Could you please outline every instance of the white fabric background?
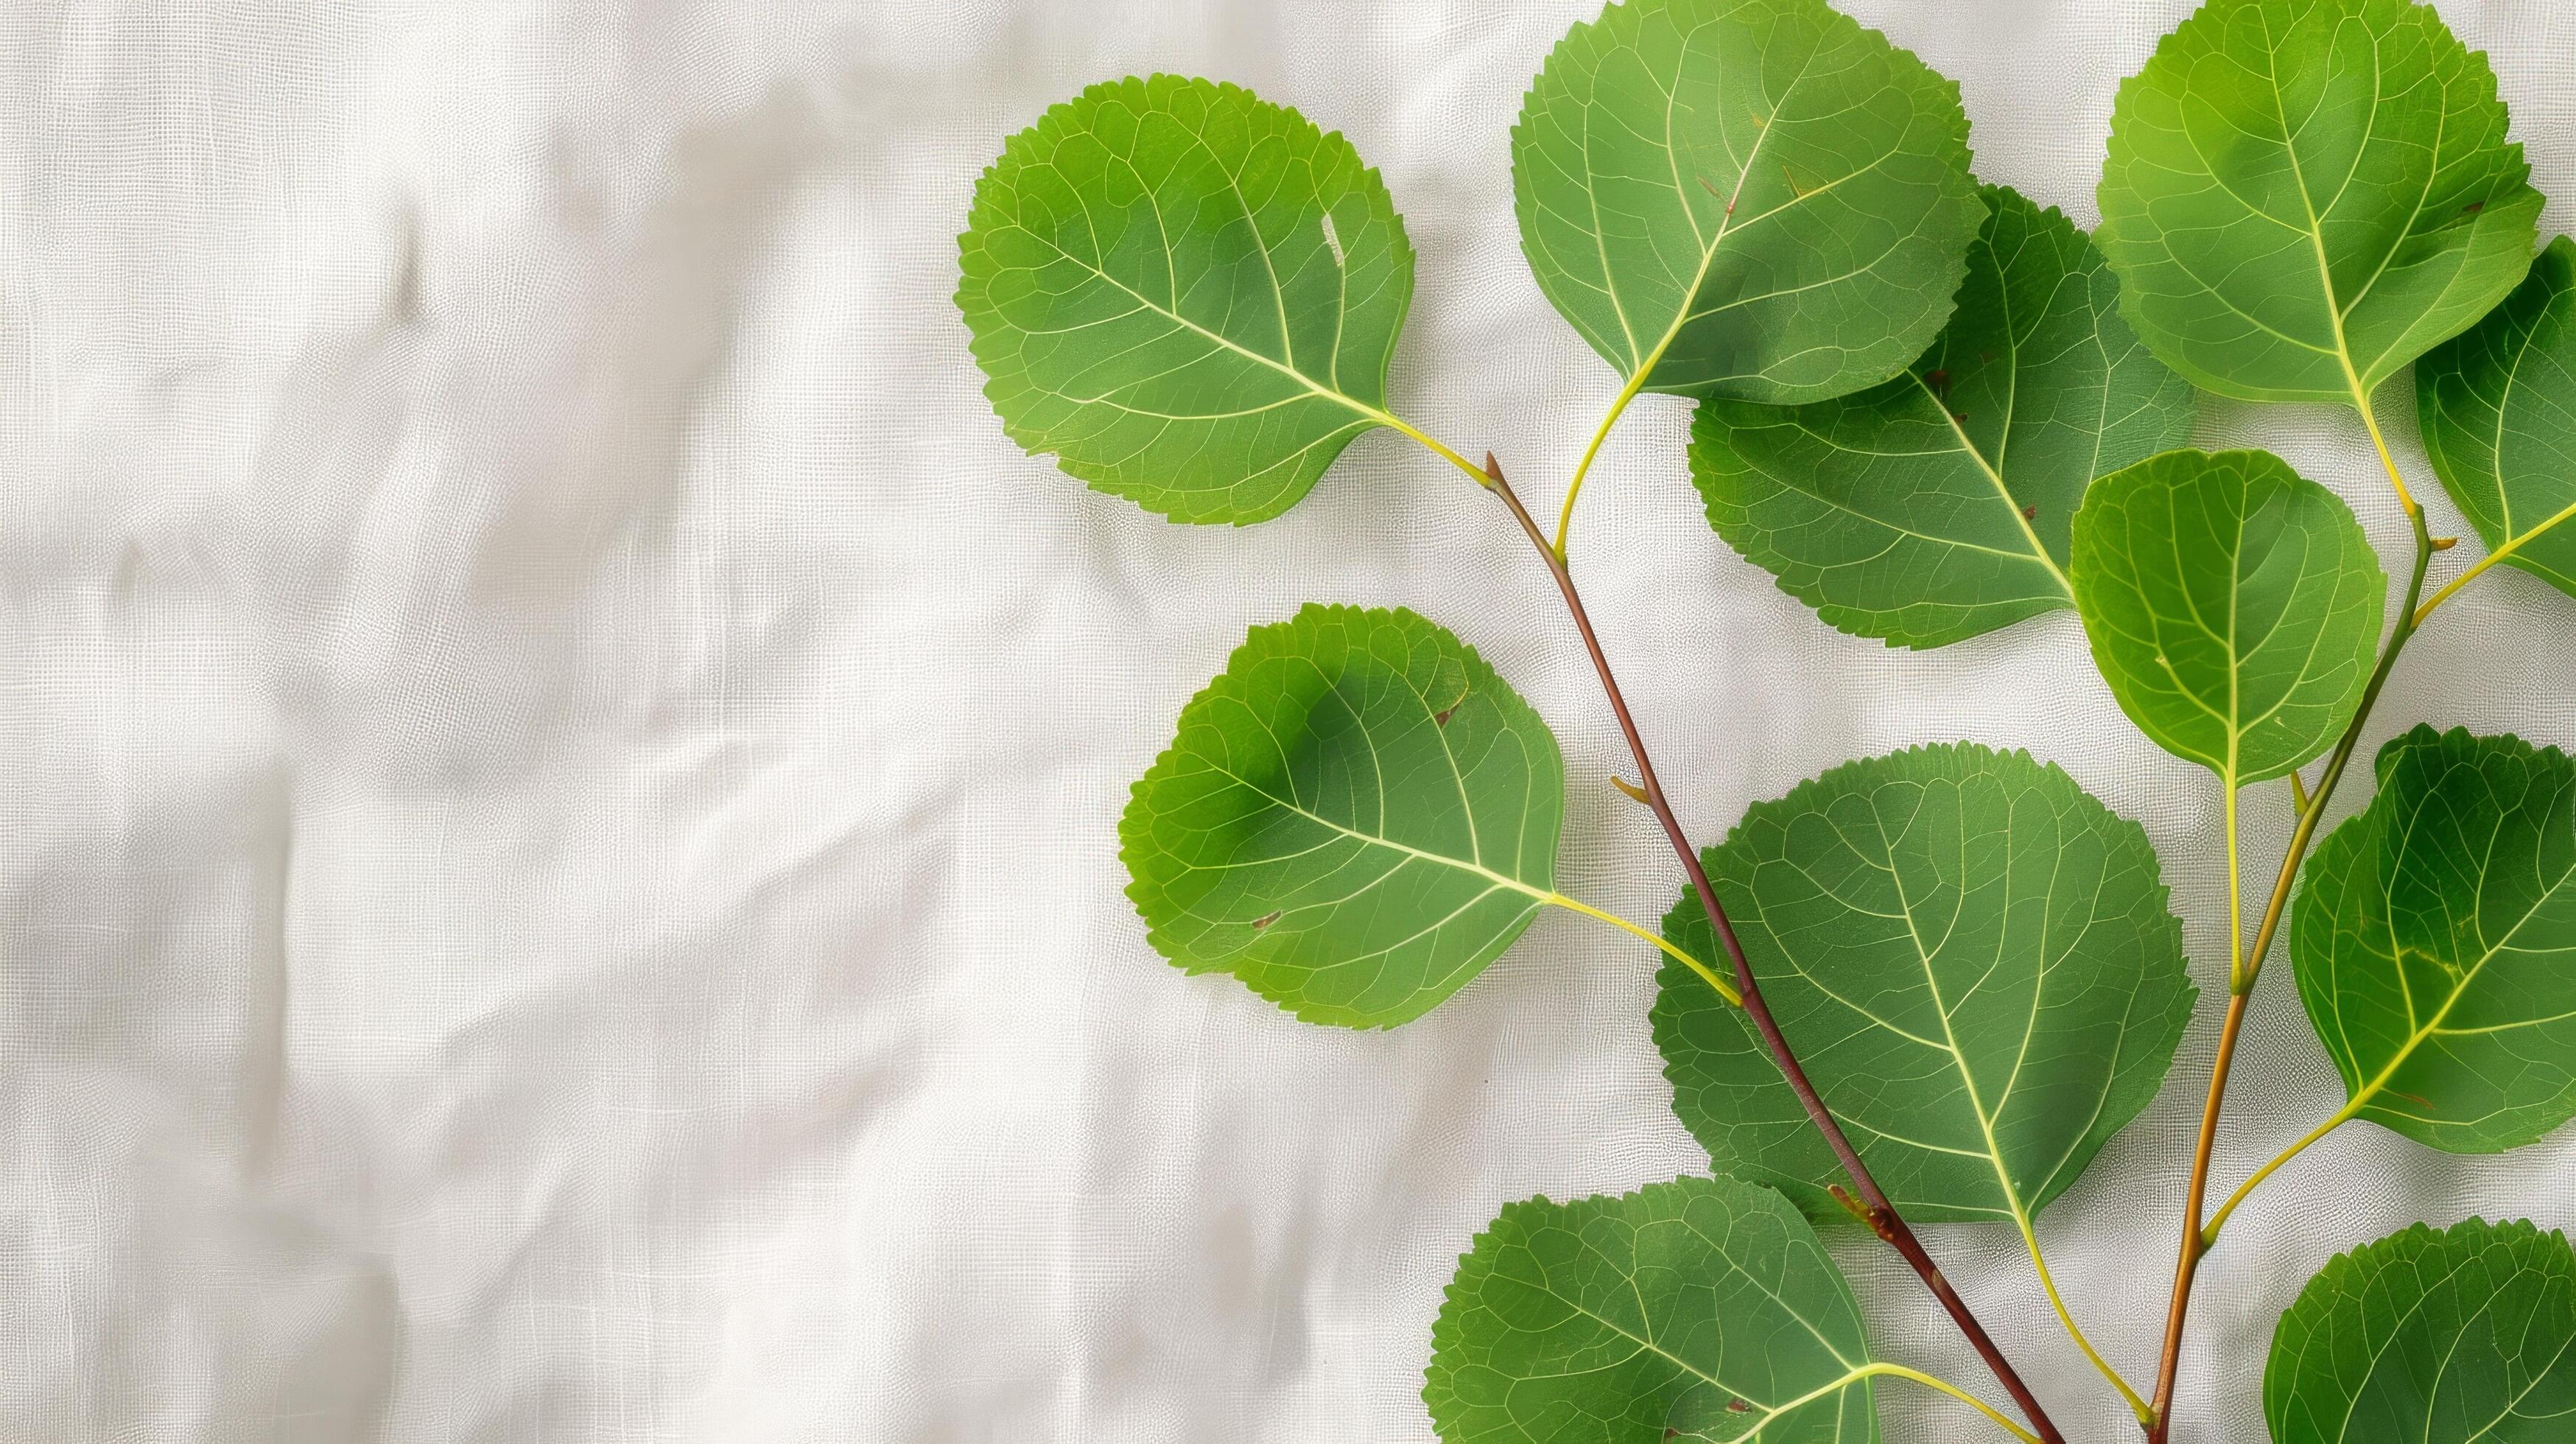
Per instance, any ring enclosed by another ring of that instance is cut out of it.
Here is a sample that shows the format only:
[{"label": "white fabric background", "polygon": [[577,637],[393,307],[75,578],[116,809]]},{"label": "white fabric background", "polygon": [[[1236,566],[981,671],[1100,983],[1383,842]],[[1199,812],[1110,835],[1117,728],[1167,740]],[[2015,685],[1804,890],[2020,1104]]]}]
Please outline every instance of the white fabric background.
[{"label": "white fabric background", "polygon": [[[20,3],[0,11],[0,1341],[0,1438],[52,1441],[1424,1441],[1425,1334],[1458,1251],[1506,1199],[1621,1189],[1707,1166],[1672,1116],[1646,1023],[1654,958],[1621,936],[1554,916],[1447,1007],[1390,1035],[1302,1027],[1224,978],[1187,979],[1152,956],[1121,893],[1112,821],[1181,706],[1252,624],[1313,598],[1419,606],[1477,644],[1556,726],[1569,759],[1568,890],[1650,920],[1678,887],[1649,819],[1610,789],[1618,741],[1543,577],[1492,503],[1389,435],[1371,436],[1289,517],[1251,530],[1172,528],[1016,452],[987,410],[949,296],[971,184],[1006,135],[1092,79],[1161,68],[1232,78],[1348,134],[1387,177],[1423,259],[1393,388],[1400,409],[1464,449],[1494,448],[1547,506],[1615,380],[1541,300],[1516,250],[1505,135],[1529,75],[1590,0],[966,0],[953,4]],[[2156,837],[2207,986],[2224,975],[2215,788],[2123,722],[2064,616],[1922,657],[1834,635],[1711,536],[1681,475],[1685,405],[1650,400],[1614,440],[1577,532],[1577,563],[1690,826],[1711,840],[1747,805],[1849,756],[1964,735],[2053,757]],[[2491,1161],[2450,1160],[2356,1125],[2298,1163],[2233,1229],[2202,1287],[2179,1438],[2252,1441],[2270,1322],[2327,1255],[2411,1221],[2485,1213],[2576,1225],[2576,1135]],[[1980,167],[2087,222],[2111,95],[2187,0],[1846,0],[1964,85]],[[2059,1271],[2107,1350],[2143,1380],[2153,1365],[2177,1195],[2217,1009],[2208,1001],[2163,1098],[2043,1224]],[[2378,731],[2426,717],[2576,744],[2576,603],[2504,574],[2447,614],[2406,660]],[[2448,0],[2442,12],[2495,60],[2558,230],[2576,221],[2576,12],[2546,0]],[[2004,1232],[1949,1228],[1933,1243],[2080,1440],[2129,1440],[2132,1426],[2053,1328]],[[2282,973],[2265,984],[2218,1172],[2228,1185],[2340,1096]],[[2393,557],[2401,530],[2348,415],[2210,406],[2205,440],[2270,444],[2350,497]],[[1988,1386],[1890,1257],[1843,1249],[1886,1349]],[[1895,1444],[1987,1436],[1897,1385],[1884,1404]],[[2257,889],[2287,830],[2277,786],[2250,805]],[[2387,408],[2408,467],[2424,476],[2403,389]]]}]

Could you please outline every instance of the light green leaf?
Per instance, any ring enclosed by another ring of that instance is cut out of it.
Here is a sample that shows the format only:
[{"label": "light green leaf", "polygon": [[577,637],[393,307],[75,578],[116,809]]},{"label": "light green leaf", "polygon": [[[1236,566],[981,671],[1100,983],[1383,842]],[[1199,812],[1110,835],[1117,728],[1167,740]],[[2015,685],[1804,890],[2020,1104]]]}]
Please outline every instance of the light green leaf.
[{"label": "light green leaf", "polygon": [[1596,350],[1641,390],[1786,403],[1825,399],[1889,379],[1926,346],[1948,313],[1982,212],[1968,171],[1967,124],[1955,84],[1819,0],[1628,0],[1571,29],[1533,84],[1513,135],[1515,197],[1525,252],[1543,292]]},{"label": "light green leaf", "polygon": [[1552,894],[1563,799],[1563,768],[1554,738],[1535,712],[1459,639],[1412,612],[1309,605],[1287,622],[1253,628],[1221,674],[1183,709],[1176,739],[1135,786],[1119,830],[1133,898],[1160,954],[1192,973],[1224,969],[1301,1018],[1352,1026],[1391,1026],[1427,1012],[1505,951]]},{"label": "light green leaf", "polygon": [[2576,1435],[2576,1252],[2558,1232],[2543,1233],[2528,1222],[2493,1223],[2472,1219],[2440,1232],[2420,1224],[2330,1261],[2309,1284],[2276,1328],[2264,1381],[2265,1416],[2273,1444],[2559,1444]]},{"label": "light green leaf", "polygon": [[2576,244],[2562,235],[2546,248],[2517,292],[2474,328],[2427,355],[2417,367],[2418,404],[2425,447],[2450,496],[2472,522],[2492,553],[2576,596]]},{"label": "light green leaf", "polygon": [[2292,953],[2301,994],[2319,1036],[2335,1059],[2351,1100],[2338,1118],[2364,1117],[2429,1146],[2460,1153],[2492,1153],[2534,1141],[2576,1115],[2576,759],[2513,739],[2418,728],[2382,749],[2379,792],[2366,810],[2333,832],[2311,858],[2292,926]]},{"label": "light green leaf", "polygon": [[1462,1259],[1436,1323],[1425,1398],[1443,1444],[1649,1444],[1760,1439],[1761,1444],[1874,1444],[1878,1437],[1863,1326],[1850,1290],[1809,1225],[1778,1194],[1720,1177],[1678,1180],[1619,1197],[1596,1197],[1561,1205],[1542,1198],[1509,1205]]},{"label": "light green leaf", "polygon": [[2350,721],[2372,668],[2385,604],[2385,576],[2355,517],[2341,500],[2268,453],[2173,451],[2097,481],[2075,519],[2070,572],[2095,661],[2126,714],[2160,746],[2217,773],[2231,788],[2286,774],[2323,752]]},{"label": "light green leaf", "polygon": [[1958,308],[1939,340],[1898,380],[1848,398],[1789,408],[1710,399],[1698,407],[1689,457],[1713,527],[1731,544],[1840,630],[1912,647],[1939,647],[2074,603],[2064,571],[2073,516],[2092,479],[2189,440],[2197,404],[2191,387],[2147,353],[2117,314],[2116,284],[2091,244],[2063,214],[1997,185],[1983,191],[1991,213],[1969,257]]},{"label": "light green leaf", "polygon": [[2122,283],[2123,308],[2140,336],[2169,365],[2204,388],[2251,401],[2330,401],[2363,407],[2372,389],[2432,346],[2470,326],[2514,288],[2531,258],[2541,204],[2483,56],[2466,51],[2431,7],[2406,0],[2209,0],[2173,31],[2118,93],[2098,201],[2104,224],[2096,236]]},{"label": "light green leaf", "polygon": [[[2027,1225],[2156,1093],[2196,997],[2153,850],[2140,827],[2111,813],[2060,770],[2023,754],[1954,743],[1845,764],[1751,810],[1706,863],[1773,1013],[1828,1103],[1899,1210],[1915,1222],[2007,1219]],[[1722,1170],[1778,1185],[1816,1217],[1840,1217],[1824,1189],[1842,1173],[1746,1020],[1683,970],[1666,968],[1653,1019],[1680,1115]],[[1667,938],[1715,957],[1704,913],[1688,898],[1666,917]]]},{"label": "light green leaf", "polygon": [[1344,139],[1232,85],[1160,75],[1095,85],[1013,137],[978,185],[967,231],[960,238],[962,278],[957,295],[992,402],[1012,438],[1033,453],[1053,452],[1069,475],[1179,521],[1250,523],[1279,514],[1305,495],[1355,436],[1392,420],[1383,413],[1386,370],[1412,294],[1413,254],[1383,183]]}]

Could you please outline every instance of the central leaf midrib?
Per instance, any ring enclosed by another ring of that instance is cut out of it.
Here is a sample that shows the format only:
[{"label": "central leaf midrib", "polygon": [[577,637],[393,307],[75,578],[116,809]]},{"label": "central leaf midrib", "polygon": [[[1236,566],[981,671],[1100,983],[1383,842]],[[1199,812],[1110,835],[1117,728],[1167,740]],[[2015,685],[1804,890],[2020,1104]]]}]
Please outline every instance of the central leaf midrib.
[{"label": "central leaf midrib", "polygon": [[[1552,901],[1555,894],[1473,862],[1426,850],[1333,820],[1276,794],[1231,769],[1209,761],[1210,770],[1234,782],[1278,808],[1297,815],[1357,841],[1478,876],[1543,903]],[[1470,815],[1468,825],[1472,835],[1474,824]]]},{"label": "central leaf midrib", "polygon": [[[2002,505],[2030,546],[2029,557],[2038,561],[2070,604],[2075,600],[2071,584],[2039,539],[2029,517],[2025,515],[1996,466],[1983,455],[1948,406],[1919,373],[1909,370],[1907,376],[1930,402],[1959,444],[1959,448],[1991,483]],[[2008,368],[2017,368],[2017,345],[2006,359]],[[1999,548],[1977,547],[2007,557],[2015,554]],[[1978,546],[1974,543],[1951,542],[1952,545]],[[2008,411],[2006,428],[2010,423]]]},{"label": "central leaf midrib", "polygon": [[[1817,51],[1811,49],[1776,100],[1771,100],[1770,112],[1744,161],[1715,235],[1706,242],[1695,273],[1680,294],[1672,320],[1652,351],[1640,363],[1631,379],[1631,390],[1642,389],[1674,341],[1694,316],[1692,309],[1714,261],[1737,226],[1734,210],[1781,114],[1812,66]],[[1790,202],[1745,220],[1745,226],[1803,204],[1812,196],[1822,194],[1877,165],[1872,164],[1810,191],[1794,192]],[[1677,199],[1696,234],[1697,222],[1688,194],[1676,184]],[[1617,305],[1616,275],[1605,274],[1605,279]],[[1597,190],[1589,176],[1585,177],[1587,193]],[[1677,155],[1667,146],[1668,157],[1677,163]],[[1686,41],[1681,56],[1686,65],[1688,52]],[[1626,318],[1623,304],[1619,309],[1624,326]]]},{"label": "central leaf midrib", "polygon": [[[1907,894],[1894,846],[1887,836],[1885,818],[1873,804],[1870,812],[1887,859],[1886,867],[1937,1014],[1940,1019],[1947,1050],[1958,1073],[1986,1144],[1986,1154],[2011,1215],[2027,1229],[2028,1214],[2002,1155],[1991,1117],[1986,1112],[1978,1083],[1958,1043],[1938,975],[1915,921],[1915,908]],[[1963,818],[1958,841],[1962,886],[1966,886],[1966,831]],[[2030,1008],[2035,1016],[2040,1006],[2039,992],[2045,981],[2044,973],[2034,980]],[[2015,1064],[2016,1072],[2029,1044],[2026,1036]],[[2010,850],[2009,827],[2003,845]],[[1964,796],[1958,802],[1964,808]]]},{"label": "central leaf midrib", "polygon": [[1382,409],[1321,383],[1289,363],[1259,353],[1153,300],[1091,261],[1068,250],[1048,237],[1022,227],[1024,234],[1134,299],[1139,305],[1218,346],[1275,371],[1305,387],[1313,395],[1342,405],[1375,424],[1387,424],[1390,419]]},{"label": "central leaf midrib", "polygon": [[[1852,1364],[1797,1311],[1755,1280],[1755,1287],[1760,1288],[1824,1346],[1829,1354],[1847,1370],[1842,1376],[1790,1401],[1776,1405],[1755,1398],[1752,1394],[1714,1376],[1607,1317],[1556,1290],[1551,1282],[1543,1290],[1575,1312],[1636,1345],[1641,1352],[1651,1353],[1692,1376],[1762,1411],[1763,1417],[1755,1423],[1753,1433],[1741,1437],[1749,1441],[1792,1408],[1820,1402],[1855,1385],[1871,1375],[1869,1366]],[[1633,1272],[1626,1277],[1633,1290],[1636,1284]]]},{"label": "central leaf midrib", "polygon": [[[2443,1022],[2475,984],[2487,966],[2510,946],[2516,936],[2576,875],[2576,865],[2561,872],[2499,939],[2485,948],[2475,962],[2460,971],[2458,978],[2430,1019],[2414,1030],[2375,1077],[2361,1089],[2348,1106],[2356,1113],[2368,1107],[2428,1039],[2437,1035]],[[2384,903],[2390,910],[2395,956],[2391,959],[2402,979],[2404,972],[2404,955],[2408,950],[2441,964],[2423,949],[2408,949],[2394,941],[2394,906]],[[2501,1032],[2540,1026],[2550,1019],[2503,1024],[2487,1032]],[[2480,875],[2482,883],[2487,869],[2481,868]]]},{"label": "central leaf midrib", "polygon": [[[2421,1289],[2392,1322],[2387,1334],[2369,1353],[2368,1371],[2373,1371],[2391,1348],[2395,1347],[2407,1324],[2425,1309],[2439,1283]],[[2339,1444],[2348,1436],[2353,1417],[2361,1404],[2361,1392],[2357,1390],[2345,1402],[2345,1413],[2335,1435]],[[2452,1259],[2441,1283],[2457,1276],[2464,1264]],[[2420,1267],[2420,1262],[2409,1261],[2411,1267]],[[2437,1244],[2445,1241],[2438,1235],[2434,1237]]]}]

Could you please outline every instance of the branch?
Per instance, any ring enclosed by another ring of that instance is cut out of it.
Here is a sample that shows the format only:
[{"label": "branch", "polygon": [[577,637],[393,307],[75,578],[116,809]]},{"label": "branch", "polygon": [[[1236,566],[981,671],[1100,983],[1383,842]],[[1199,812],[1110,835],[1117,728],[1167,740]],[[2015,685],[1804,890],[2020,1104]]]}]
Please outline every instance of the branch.
[{"label": "branch", "polygon": [[1858,1190],[1861,1216],[1915,1271],[2022,1410],[2045,1444],[2065,1444],[2062,1434],[1881,1189],[1811,1083],[1770,1012],[1730,922],[1669,803],[1565,561],[1537,525],[1488,452],[1483,473],[1548,566],[1575,623],[1639,771],[1642,800],[1654,812],[1730,960],[1740,1001],[1782,1074]]},{"label": "branch", "polygon": [[2208,1174],[2235,1052],[2248,1004],[2325,807],[2341,780],[2398,657],[2424,618],[2417,608],[2435,546],[2422,511],[2409,500],[2407,508],[2417,546],[2407,597],[2354,716],[2338,742],[2317,785],[2302,808],[2254,942],[2243,959],[2231,958],[2231,994],[2204,1108],[2184,1210],[2183,1226],[2147,1437],[2151,1444],[2166,1444],[2171,1430],[2173,1398],[2189,1302],[2199,1265],[2215,1242],[2214,1231],[2205,1231],[2202,1220]]}]

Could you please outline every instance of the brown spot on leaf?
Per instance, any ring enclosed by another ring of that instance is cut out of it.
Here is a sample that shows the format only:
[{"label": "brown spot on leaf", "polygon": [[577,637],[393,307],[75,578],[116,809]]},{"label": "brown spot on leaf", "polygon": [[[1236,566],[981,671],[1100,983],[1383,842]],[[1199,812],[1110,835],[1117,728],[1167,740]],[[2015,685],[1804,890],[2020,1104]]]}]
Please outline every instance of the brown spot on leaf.
[{"label": "brown spot on leaf", "polygon": [[2484,208],[2484,201],[2477,201],[2467,204],[2463,209],[2463,215],[2475,215],[2482,212]]},{"label": "brown spot on leaf", "polygon": [[1728,1406],[1729,1412],[1740,1413],[1747,1413],[1752,1411],[1752,1407],[1748,1401],[1738,1398],[1730,1401]]},{"label": "brown spot on leaf", "polygon": [[2027,520],[2035,520],[2039,509],[2034,505],[2025,505],[2022,509],[2022,516]]},{"label": "brown spot on leaf", "polygon": [[1458,708],[1454,705],[1449,708],[1436,713],[1434,719],[1436,725],[1445,728]]},{"label": "brown spot on leaf", "polygon": [[1953,418],[1955,422],[1961,426],[1967,425],[1969,421],[1969,416],[1965,413],[1953,413]]},{"label": "brown spot on leaf", "polygon": [[1253,921],[1251,926],[1256,929],[1265,929],[1279,920],[1283,911],[1275,910],[1270,913]]},{"label": "brown spot on leaf", "polygon": [[1924,375],[1923,380],[1926,385],[1937,393],[1945,392],[1951,378],[1949,373],[1944,369],[1936,369]]}]

